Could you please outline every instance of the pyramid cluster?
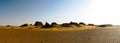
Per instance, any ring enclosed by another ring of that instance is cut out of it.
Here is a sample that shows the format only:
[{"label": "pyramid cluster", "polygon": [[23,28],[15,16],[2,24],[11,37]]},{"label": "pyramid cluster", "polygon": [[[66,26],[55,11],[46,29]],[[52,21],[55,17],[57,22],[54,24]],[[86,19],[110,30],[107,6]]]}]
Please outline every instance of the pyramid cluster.
[{"label": "pyramid cluster", "polygon": [[[74,26],[77,27],[86,26],[86,25],[85,23],[81,22],[79,23],[73,22],[71,21],[70,23],[66,23],[58,24],[56,22],[52,22],[50,25],[47,21],[43,26],[43,23],[39,21],[36,21],[34,25],[30,24],[24,24],[19,27],[23,27],[32,26],[43,28],[47,28],[56,27],[70,27]],[[91,26],[96,26],[93,24],[87,24],[87,25]]]}]

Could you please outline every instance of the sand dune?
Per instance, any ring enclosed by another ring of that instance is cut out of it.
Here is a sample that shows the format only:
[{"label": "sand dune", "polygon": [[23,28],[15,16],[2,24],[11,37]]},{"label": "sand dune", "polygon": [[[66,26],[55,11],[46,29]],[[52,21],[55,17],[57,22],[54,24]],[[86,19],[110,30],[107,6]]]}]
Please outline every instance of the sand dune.
[{"label": "sand dune", "polygon": [[0,29],[0,43],[120,43],[120,29],[116,28],[103,29],[102,27],[102,29],[90,30],[81,30],[67,31],[49,31],[37,30],[33,30],[31,29],[32,30],[28,29]]}]

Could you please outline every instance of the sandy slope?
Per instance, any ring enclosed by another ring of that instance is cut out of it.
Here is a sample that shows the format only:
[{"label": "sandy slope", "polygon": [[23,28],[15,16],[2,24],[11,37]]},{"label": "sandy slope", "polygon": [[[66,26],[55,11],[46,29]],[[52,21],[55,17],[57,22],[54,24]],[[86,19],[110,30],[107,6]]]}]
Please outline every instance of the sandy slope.
[{"label": "sandy slope", "polygon": [[104,29],[90,30],[81,30],[67,31],[41,31],[27,30],[12,29],[0,29],[0,43],[120,43],[120,29]]}]

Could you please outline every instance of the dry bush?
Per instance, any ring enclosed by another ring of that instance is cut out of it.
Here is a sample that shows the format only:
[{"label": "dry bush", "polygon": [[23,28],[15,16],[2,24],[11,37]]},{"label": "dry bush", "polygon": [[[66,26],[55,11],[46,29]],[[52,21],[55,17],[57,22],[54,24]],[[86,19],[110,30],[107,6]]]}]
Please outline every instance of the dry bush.
[{"label": "dry bush", "polygon": [[6,25],[6,27],[11,27],[11,25]]}]

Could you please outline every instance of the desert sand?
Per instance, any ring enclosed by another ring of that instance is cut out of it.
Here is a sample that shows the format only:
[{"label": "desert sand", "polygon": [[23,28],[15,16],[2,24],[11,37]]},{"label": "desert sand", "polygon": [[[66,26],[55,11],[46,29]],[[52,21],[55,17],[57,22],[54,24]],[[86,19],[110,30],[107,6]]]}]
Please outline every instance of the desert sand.
[{"label": "desert sand", "polygon": [[120,43],[120,28],[112,28],[108,27],[110,28],[102,28],[96,29],[90,30],[92,29],[88,30],[87,29],[85,30],[71,30],[67,31],[65,30],[55,31],[57,30],[53,31],[49,30],[49,31],[44,30],[30,29],[0,29],[0,43]]}]

